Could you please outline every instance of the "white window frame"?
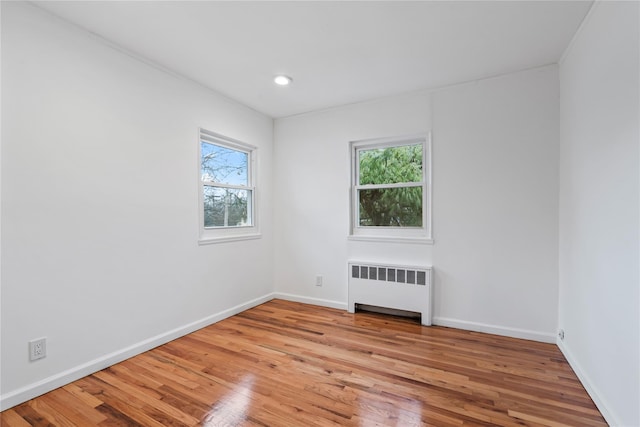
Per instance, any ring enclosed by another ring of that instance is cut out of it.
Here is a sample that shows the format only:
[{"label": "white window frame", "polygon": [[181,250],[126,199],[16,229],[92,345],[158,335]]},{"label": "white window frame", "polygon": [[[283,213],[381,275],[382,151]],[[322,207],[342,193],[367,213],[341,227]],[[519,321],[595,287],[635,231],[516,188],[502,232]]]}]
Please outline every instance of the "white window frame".
[{"label": "white window frame", "polygon": [[[261,233],[259,228],[256,178],[257,168],[257,147],[245,143],[199,127],[198,132],[198,157],[197,161],[199,206],[199,236],[198,243],[202,245],[261,238]],[[204,190],[205,186],[211,186],[227,188],[250,190],[251,194],[250,206],[248,208],[248,215],[251,221],[250,225],[243,226],[209,227],[204,227]],[[201,145],[203,141],[209,143],[233,150],[243,152],[248,155],[247,164],[248,186],[232,185],[214,182],[206,182],[202,180],[201,171],[201,160],[202,152]]]},{"label": "white window frame", "polygon": [[[351,177],[350,208],[350,230],[349,239],[363,241],[410,243],[433,244],[432,233],[432,176],[431,133],[425,134],[354,141],[350,141]],[[359,205],[358,190],[378,188],[392,188],[407,187],[407,184],[359,185],[359,151],[364,150],[419,144],[423,143],[423,174],[422,181],[414,185],[423,187],[422,214],[422,227],[389,227],[363,226],[359,225]]]}]

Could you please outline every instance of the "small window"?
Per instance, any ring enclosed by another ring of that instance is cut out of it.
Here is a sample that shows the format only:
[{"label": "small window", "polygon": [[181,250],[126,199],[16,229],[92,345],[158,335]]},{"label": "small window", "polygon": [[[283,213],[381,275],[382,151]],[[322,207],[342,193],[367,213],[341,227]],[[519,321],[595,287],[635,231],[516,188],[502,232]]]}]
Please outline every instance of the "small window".
[{"label": "small window", "polygon": [[370,240],[384,240],[395,239],[425,242],[431,242],[431,192],[430,183],[431,169],[430,146],[427,135],[414,137],[384,139],[369,141],[351,142],[352,162],[352,218],[351,237],[355,239]]},{"label": "small window", "polygon": [[256,189],[254,181],[254,159],[256,148],[251,146],[211,132],[200,129],[200,182],[201,244],[223,240],[234,240],[257,237],[256,217],[255,212]]}]

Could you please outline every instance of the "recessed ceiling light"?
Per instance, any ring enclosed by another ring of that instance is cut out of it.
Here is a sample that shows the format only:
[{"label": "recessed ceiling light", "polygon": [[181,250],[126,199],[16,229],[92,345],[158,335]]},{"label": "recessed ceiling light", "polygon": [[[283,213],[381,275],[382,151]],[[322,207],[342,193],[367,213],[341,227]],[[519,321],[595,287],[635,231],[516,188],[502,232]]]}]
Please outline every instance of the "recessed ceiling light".
[{"label": "recessed ceiling light", "polygon": [[290,84],[292,82],[292,78],[284,75],[279,75],[274,78],[274,82],[279,85],[281,86],[285,86]]}]

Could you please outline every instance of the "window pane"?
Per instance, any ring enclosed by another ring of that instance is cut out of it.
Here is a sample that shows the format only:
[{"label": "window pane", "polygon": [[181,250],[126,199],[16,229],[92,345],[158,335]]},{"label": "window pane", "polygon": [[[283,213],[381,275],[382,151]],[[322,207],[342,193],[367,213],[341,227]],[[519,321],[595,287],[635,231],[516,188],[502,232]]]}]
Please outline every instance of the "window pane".
[{"label": "window pane", "polygon": [[417,182],[422,182],[423,178],[422,166],[423,150],[422,144],[382,148],[358,151],[359,171],[359,185],[376,184],[410,183]]},{"label": "window pane", "polygon": [[359,205],[360,209],[359,216],[359,226],[366,226],[411,227],[422,227],[422,187],[407,187],[405,188],[396,188],[374,189],[358,190]]},{"label": "window pane", "polygon": [[250,226],[251,190],[246,190],[230,189],[210,186],[204,186],[204,227]]},{"label": "window pane", "polygon": [[201,180],[233,185],[248,185],[248,153],[231,149],[202,141],[201,144]]}]

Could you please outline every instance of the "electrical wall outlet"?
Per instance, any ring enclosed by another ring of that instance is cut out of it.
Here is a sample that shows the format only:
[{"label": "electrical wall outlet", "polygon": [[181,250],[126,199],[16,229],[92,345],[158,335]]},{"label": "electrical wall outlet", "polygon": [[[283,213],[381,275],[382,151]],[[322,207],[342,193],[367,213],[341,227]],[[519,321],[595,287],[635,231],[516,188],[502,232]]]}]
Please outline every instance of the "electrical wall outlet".
[{"label": "electrical wall outlet", "polygon": [[559,336],[560,340],[564,340],[565,334],[565,333],[563,329],[560,329],[558,333],[558,338]]},{"label": "electrical wall outlet", "polygon": [[41,338],[39,339],[33,340],[29,342],[29,360],[34,361],[46,357],[46,338]]},{"label": "electrical wall outlet", "polygon": [[316,275],[316,281],[315,285],[318,287],[322,287],[323,283],[323,277],[322,275],[318,275],[317,277]]}]

